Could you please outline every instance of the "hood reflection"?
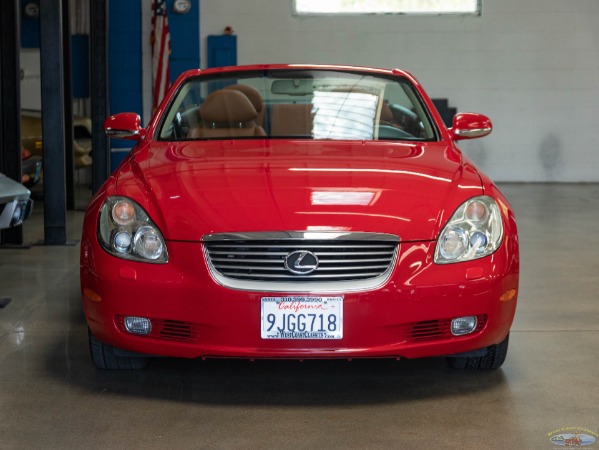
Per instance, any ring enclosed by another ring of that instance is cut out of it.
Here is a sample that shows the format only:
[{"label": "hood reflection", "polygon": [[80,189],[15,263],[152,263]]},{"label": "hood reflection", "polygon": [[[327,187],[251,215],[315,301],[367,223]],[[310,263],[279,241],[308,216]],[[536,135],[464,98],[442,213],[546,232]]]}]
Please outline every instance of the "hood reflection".
[{"label": "hood reflection", "polygon": [[380,190],[376,192],[372,191],[358,191],[336,190],[320,190],[311,192],[311,205],[345,205],[366,206],[370,206],[374,204],[380,196]]}]

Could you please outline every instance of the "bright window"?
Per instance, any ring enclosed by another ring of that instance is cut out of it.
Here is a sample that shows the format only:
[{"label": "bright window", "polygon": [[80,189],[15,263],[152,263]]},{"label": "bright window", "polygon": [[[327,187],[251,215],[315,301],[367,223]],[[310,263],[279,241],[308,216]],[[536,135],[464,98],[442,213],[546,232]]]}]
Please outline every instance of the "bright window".
[{"label": "bright window", "polygon": [[301,15],[320,14],[480,14],[481,8],[481,0],[325,0],[294,0],[294,12]]}]

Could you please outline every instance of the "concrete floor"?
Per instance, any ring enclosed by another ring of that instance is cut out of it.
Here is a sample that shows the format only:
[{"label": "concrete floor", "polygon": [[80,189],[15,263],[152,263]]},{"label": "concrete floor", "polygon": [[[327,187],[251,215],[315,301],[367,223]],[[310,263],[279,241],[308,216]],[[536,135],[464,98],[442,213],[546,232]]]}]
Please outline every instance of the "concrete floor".
[{"label": "concrete floor", "polygon": [[[0,449],[67,448],[136,448],[283,449],[287,448],[546,449],[558,447],[548,441],[551,433],[566,427],[580,427],[599,434],[599,293],[599,256],[599,185],[503,185],[503,189],[515,208],[520,229],[522,262],[520,300],[506,364],[499,371],[478,373],[449,370],[442,359],[389,361],[272,361],[220,360],[198,361],[159,359],[145,371],[116,373],[94,370],[88,354],[86,327],[80,304],[78,275],[79,246],[52,247],[34,246],[29,249],[0,249],[0,297],[12,297],[12,302],[0,311]],[[40,207],[25,226],[26,241],[35,242],[43,237]],[[82,212],[68,213],[68,238],[79,239]]]}]

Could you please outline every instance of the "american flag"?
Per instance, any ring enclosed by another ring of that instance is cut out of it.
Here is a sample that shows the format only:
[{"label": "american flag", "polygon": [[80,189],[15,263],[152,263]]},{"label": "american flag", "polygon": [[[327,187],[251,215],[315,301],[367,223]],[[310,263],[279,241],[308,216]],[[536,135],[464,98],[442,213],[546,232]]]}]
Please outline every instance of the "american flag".
[{"label": "american flag", "polygon": [[152,7],[153,12],[152,19],[152,31],[151,35],[152,55],[152,71],[153,93],[153,111],[155,111],[163,98],[170,84],[170,66],[169,62],[170,46],[170,33],[168,23],[166,8],[166,0],[154,0]]}]

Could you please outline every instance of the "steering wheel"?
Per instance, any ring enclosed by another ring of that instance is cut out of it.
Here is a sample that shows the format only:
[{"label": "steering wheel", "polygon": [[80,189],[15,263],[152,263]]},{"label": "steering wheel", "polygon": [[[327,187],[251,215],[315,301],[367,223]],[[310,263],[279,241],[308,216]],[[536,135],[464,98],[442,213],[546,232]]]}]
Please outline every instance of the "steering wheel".
[{"label": "steering wheel", "polygon": [[411,134],[405,131],[395,127],[388,125],[379,125],[378,130],[378,135],[379,139],[390,139],[409,140],[413,140],[415,137]]},{"label": "steering wheel", "polygon": [[173,137],[178,140],[184,138],[182,119],[180,112],[177,112],[172,123],[173,131]]}]

